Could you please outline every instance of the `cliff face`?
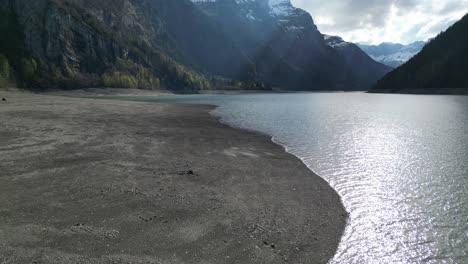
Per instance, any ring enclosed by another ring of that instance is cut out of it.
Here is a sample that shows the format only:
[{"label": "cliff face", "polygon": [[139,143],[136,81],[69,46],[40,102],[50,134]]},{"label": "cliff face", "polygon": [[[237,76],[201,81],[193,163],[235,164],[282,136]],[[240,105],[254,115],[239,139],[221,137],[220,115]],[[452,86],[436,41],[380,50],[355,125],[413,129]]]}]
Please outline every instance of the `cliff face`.
[{"label": "cliff face", "polygon": [[[218,25],[197,8],[189,1],[145,0],[146,6],[144,14],[148,21],[154,24],[162,23],[165,27],[156,36],[152,41],[153,45],[160,47],[181,62],[207,74],[224,76],[231,78],[240,78],[245,77],[246,72],[243,71],[250,62],[243,52],[233,42],[230,35],[226,34],[219,25]],[[169,44],[165,43],[164,39],[170,39]]]},{"label": "cliff face", "polygon": [[63,1],[35,0],[11,0],[6,3],[5,8],[2,12],[7,12],[11,15],[1,32],[9,31],[8,35],[14,35],[14,38],[6,38],[7,44],[1,49],[0,53],[5,53],[14,70],[14,77],[20,86],[34,87],[39,86],[53,86],[66,87],[98,85],[103,74],[112,68],[118,60],[127,61],[128,50],[122,43],[118,43],[110,31],[104,32],[104,28],[98,28],[92,17],[84,13],[77,7]]},{"label": "cliff face", "polygon": [[[161,83],[169,88],[178,89],[186,88],[195,89],[206,88],[210,85],[204,74],[232,77],[240,76],[248,61],[245,57],[206,16],[188,1],[158,1],[142,0],[132,1],[122,0],[116,1],[104,0],[100,1],[80,0],[10,0],[3,3],[2,14],[9,13],[13,19],[3,21],[8,25],[3,28],[2,34],[13,29],[20,40],[10,46],[17,46],[16,50],[1,48],[0,53],[5,53],[16,69],[16,78],[25,86],[62,86],[66,87],[104,85],[147,88],[158,88]],[[211,41],[205,41],[209,35]]]},{"label": "cliff face", "polygon": [[89,0],[68,0],[78,6],[85,7],[87,11],[101,23],[113,29],[124,38],[128,38],[145,44],[162,51],[181,63],[202,72],[213,75],[220,75],[233,78],[238,77],[242,68],[249,62],[245,55],[233,44],[231,38],[224,33],[222,29],[191,3],[184,0],[137,0],[133,1],[123,0],[118,1],[108,0],[97,1]]},{"label": "cliff face", "polygon": [[99,76],[94,76],[102,73],[119,59],[124,60],[128,59],[128,49],[117,43],[110,34],[105,34],[92,27],[92,18],[88,17],[89,21],[85,21],[79,9],[65,2],[57,2],[45,0],[17,0],[14,7],[18,16],[18,21],[24,31],[24,47],[32,58],[43,67],[43,71],[48,72],[54,78],[72,79],[91,78],[87,80],[91,82]]}]

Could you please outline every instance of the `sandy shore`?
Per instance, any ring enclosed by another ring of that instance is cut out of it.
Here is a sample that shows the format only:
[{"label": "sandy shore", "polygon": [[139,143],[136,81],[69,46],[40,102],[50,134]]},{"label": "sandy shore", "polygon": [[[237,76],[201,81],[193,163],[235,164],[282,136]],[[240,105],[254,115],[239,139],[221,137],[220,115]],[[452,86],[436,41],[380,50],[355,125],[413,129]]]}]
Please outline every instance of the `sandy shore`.
[{"label": "sandy shore", "polygon": [[70,98],[0,91],[0,97],[8,98],[6,102],[0,102],[0,263],[251,263],[325,263],[333,256],[345,225],[346,215],[338,196],[325,181],[308,170],[300,160],[287,153],[267,137],[226,127],[208,114],[211,107],[205,106],[174,105]]},{"label": "sandy shore", "polygon": [[174,95],[174,92],[167,90],[150,90],[122,88],[84,88],[86,89],[63,90],[50,90],[40,93],[46,95],[54,95],[71,97],[102,96],[157,96]]},{"label": "sandy shore", "polygon": [[81,97],[112,96],[163,96],[179,94],[240,94],[263,93],[297,93],[293,91],[269,90],[260,90],[262,91],[254,90],[200,90],[196,91],[184,90],[179,91],[173,90],[145,90],[139,89],[117,88],[85,88],[87,89],[66,90],[68,91],[60,90],[49,90],[45,92],[41,92],[41,94],[54,95],[64,96],[71,97]]}]

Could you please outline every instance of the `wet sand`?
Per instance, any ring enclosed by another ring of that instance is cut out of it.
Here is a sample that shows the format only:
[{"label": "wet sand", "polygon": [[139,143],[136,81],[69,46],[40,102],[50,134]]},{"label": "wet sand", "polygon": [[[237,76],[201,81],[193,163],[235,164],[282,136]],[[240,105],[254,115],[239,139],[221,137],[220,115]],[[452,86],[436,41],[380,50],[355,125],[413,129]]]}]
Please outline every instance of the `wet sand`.
[{"label": "wet sand", "polygon": [[220,123],[208,113],[213,107],[99,100],[0,91],[0,96],[8,100],[0,103],[0,263],[286,263],[325,263],[333,256],[345,225],[347,215],[336,192],[322,179],[311,172],[300,160],[289,154],[265,136],[228,127]]}]

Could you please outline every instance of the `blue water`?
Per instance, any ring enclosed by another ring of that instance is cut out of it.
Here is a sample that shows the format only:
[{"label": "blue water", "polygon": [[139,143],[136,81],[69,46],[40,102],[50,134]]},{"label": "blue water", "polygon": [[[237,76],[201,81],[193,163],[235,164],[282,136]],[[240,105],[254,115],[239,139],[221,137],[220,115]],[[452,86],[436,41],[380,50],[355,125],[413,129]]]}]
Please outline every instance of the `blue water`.
[{"label": "blue water", "polygon": [[468,96],[385,95],[356,93],[305,93],[301,94],[263,94],[178,96],[159,99],[167,102],[212,104],[220,106],[212,113],[231,126],[258,131],[271,135],[275,141],[286,146],[288,151],[301,158],[309,168],[328,181],[339,194],[350,216],[349,222],[335,257],[330,263],[468,263]]}]

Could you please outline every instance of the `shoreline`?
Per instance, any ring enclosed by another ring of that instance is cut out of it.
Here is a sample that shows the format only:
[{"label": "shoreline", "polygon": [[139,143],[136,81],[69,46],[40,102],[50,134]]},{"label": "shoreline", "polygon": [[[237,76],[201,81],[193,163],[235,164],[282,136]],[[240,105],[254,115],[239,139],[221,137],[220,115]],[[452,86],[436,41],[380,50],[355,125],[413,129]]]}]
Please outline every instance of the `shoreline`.
[{"label": "shoreline", "polygon": [[224,95],[243,94],[283,94],[306,93],[364,93],[368,91],[338,91],[322,90],[304,91],[300,90],[292,91],[276,89],[270,90],[179,90],[148,90],[124,88],[82,88],[84,89],[64,90],[50,90],[43,92],[37,92],[37,94],[50,95],[54,95],[70,97],[85,97],[128,96],[160,96],[183,95],[205,95],[220,94]]},{"label": "shoreline", "polygon": [[283,263],[287,261],[294,263],[325,263],[333,257],[345,227],[347,216],[338,194],[321,178],[304,165],[300,159],[287,152],[285,147],[263,134],[231,127],[209,113],[212,107],[202,106],[101,100],[7,92],[1,92],[9,101],[0,105],[0,121],[7,125],[0,128],[0,168],[5,174],[0,177],[0,201],[2,213],[0,219],[0,246],[0,261],[7,263],[30,261],[80,263],[87,260],[96,263]]},{"label": "shoreline", "polygon": [[367,93],[372,94],[390,94],[399,95],[397,94],[406,95],[441,95],[462,96],[467,96],[468,94],[468,89],[464,88],[442,88],[440,89],[405,89],[393,92],[390,90],[385,90],[381,89],[379,90],[371,90],[367,91]]}]

